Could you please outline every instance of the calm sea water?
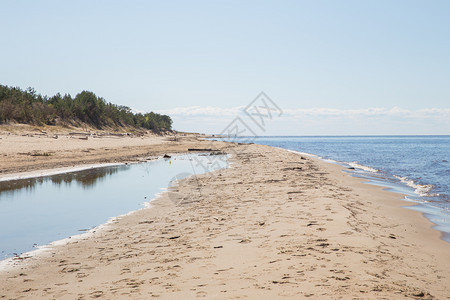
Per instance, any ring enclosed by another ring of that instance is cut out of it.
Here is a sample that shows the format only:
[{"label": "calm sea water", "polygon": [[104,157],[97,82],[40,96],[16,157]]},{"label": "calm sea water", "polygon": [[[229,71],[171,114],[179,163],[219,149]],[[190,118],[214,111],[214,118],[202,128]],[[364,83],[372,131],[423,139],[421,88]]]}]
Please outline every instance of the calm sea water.
[{"label": "calm sea water", "polygon": [[9,181],[0,181],[0,260],[15,255],[30,251],[37,247],[78,234],[107,222],[111,218],[142,208],[157,194],[177,180],[190,175],[203,173],[208,170],[220,169],[227,166],[226,157],[218,155],[213,164],[209,164],[212,158],[206,156],[198,155],[179,155],[171,158],[136,164],[97,168],[81,171],[50,176]]},{"label": "calm sea water", "polygon": [[350,171],[354,175],[369,179],[371,184],[381,185],[395,191],[407,194],[406,199],[419,204],[410,208],[423,212],[426,217],[436,224],[435,228],[444,233],[444,239],[450,242],[450,136],[354,136],[304,137],[291,136],[287,137],[259,137],[254,139],[255,143],[268,145],[316,155],[322,158],[355,169]]}]

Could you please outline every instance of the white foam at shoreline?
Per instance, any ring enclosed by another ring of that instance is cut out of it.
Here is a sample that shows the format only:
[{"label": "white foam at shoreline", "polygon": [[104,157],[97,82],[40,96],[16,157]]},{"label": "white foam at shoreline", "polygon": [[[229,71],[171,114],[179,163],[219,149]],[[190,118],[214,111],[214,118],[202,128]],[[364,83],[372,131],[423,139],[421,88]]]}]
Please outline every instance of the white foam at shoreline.
[{"label": "white foam at shoreline", "polygon": [[356,169],[360,169],[368,172],[377,173],[380,171],[376,169],[371,167],[359,164],[357,161],[352,162],[346,163],[350,166]]},{"label": "white foam at shoreline", "polygon": [[281,147],[274,147],[277,148],[282,149],[292,153],[303,155],[311,157],[315,157],[320,158],[319,156],[312,154],[304,152],[297,151],[283,148]]},{"label": "white foam at shoreline", "polygon": [[[401,182],[414,189],[414,193],[422,197],[432,197],[439,196],[439,194],[429,192],[435,187],[431,184],[425,185],[418,184],[414,181],[406,177],[402,177],[394,175],[393,176],[401,181]],[[368,172],[375,173],[379,173],[380,170],[367,166],[359,164],[357,161],[346,163],[346,164],[353,168],[362,170]],[[329,162],[342,164],[342,163],[334,160],[328,159],[324,159],[320,156],[308,153],[296,151],[288,149],[280,148],[290,152],[307,156],[314,157],[318,158],[324,161]]]},{"label": "white foam at shoreline", "polygon": [[[436,197],[441,195],[437,193],[429,193],[435,186],[430,184],[426,185],[421,185],[411,180],[406,177],[402,177],[393,175],[392,176],[398,179],[407,186],[413,188],[415,193],[421,196]],[[450,234],[450,231],[448,231],[448,226],[442,224],[442,222],[437,222],[435,218],[426,216],[431,214],[435,217],[436,213],[431,213],[419,208],[419,209],[415,206],[406,206],[406,208],[411,209],[417,210],[423,214],[423,216],[435,224],[434,228],[439,231],[443,234]],[[420,201],[405,196],[403,200],[422,204],[426,204],[426,207],[431,207],[431,208],[446,212],[450,212],[450,207],[440,207],[432,205],[432,201],[429,201],[422,198]],[[350,167],[353,163],[353,167],[374,173],[380,172],[380,170],[361,165],[356,162],[349,163],[345,163],[337,161],[338,164],[345,167],[345,164]],[[318,158],[326,162],[326,160],[317,155],[292,150],[279,147],[276,147],[287,151],[293,153]],[[448,238],[442,237],[442,239],[450,243],[450,238],[446,237]],[[381,185],[385,187],[390,187],[387,185]],[[368,184],[374,184],[369,181]],[[373,177],[377,177],[374,174]],[[397,192],[401,194],[403,192]]]},{"label": "white foam at shoreline", "polygon": [[346,164],[354,168],[355,168],[370,172],[375,173],[379,172],[379,170],[366,166],[362,165],[357,162],[353,162],[347,163],[327,158],[324,158],[320,156],[314,154],[303,152],[277,147],[277,148],[281,149],[286,150],[289,152],[306,156],[313,157],[320,159],[325,162],[337,164],[341,165]]},{"label": "white foam at shoreline", "polygon": [[430,184],[426,185],[422,185],[415,182],[415,181],[408,178],[395,175],[393,175],[393,176],[401,181],[401,182],[414,189],[414,192],[420,196],[424,197],[425,196],[439,196],[439,194],[434,194],[430,193],[429,194],[430,190],[434,188],[434,186]]}]

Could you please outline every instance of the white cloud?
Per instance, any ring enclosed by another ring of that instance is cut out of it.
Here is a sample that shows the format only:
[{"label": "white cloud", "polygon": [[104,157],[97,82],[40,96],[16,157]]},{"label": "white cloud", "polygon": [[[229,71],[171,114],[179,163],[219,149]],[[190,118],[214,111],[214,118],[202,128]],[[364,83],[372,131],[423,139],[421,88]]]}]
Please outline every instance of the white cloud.
[{"label": "white cloud", "polygon": [[188,107],[177,107],[172,109],[158,110],[157,113],[166,114],[172,116],[235,116],[239,114],[245,106],[231,107],[233,108],[227,108],[208,106],[204,107],[198,106],[190,106]]},{"label": "white cloud", "polygon": [[450,108],[431,108],[412,110],[399,107],[386,108],[380,107],[353,109],[320,108],[284,109],[282,116],[272,116],[272,120],[266,119],[264,130],[260,130],[250,119],[245,117],[242,106],[227,108],[208,106],[209,107],[191,106],[156,111],[171,116],[174,121],[174,129],[185,131],[212,133],[220,133],[238,116],[259,135],[360,135],[371,134],[375,135],[416,134],[450,134]]},{"label": "white cloud", "polygon": [[[415,118],[446,117],[450,118],[450,108],[429,108],[417,110],[411,110],[398,107],[386,108],[375,107],[371,108],[351,109],[320,108],[290,109],[284,109],[282,117],[293,117],[295,118],[308,116],[311,117],[344,117],[387,116],[394,117]],[[190,106],[188,107],[178,107],[171,109],[159,110],[156,112],[179,117],[233,117],[240,114],[244,108],[244,106],[240,106],[227,108],[208,106],[204,107],[198,106]]]}]

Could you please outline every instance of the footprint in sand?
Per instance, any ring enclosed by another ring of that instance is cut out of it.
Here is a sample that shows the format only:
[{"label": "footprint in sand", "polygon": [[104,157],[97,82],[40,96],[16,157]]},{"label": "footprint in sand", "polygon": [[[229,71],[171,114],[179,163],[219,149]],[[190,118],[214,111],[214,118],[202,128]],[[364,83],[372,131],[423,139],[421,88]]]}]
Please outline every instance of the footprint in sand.
[{"label": "footprint in sand", "polygon": [[98,298],[102,296],[103,296],[103,291],[95,291],[90,294],[91,296],[91,298]]},{"label": "footprint in sand", "polygon": [[204,291],[200,291],[196,293],[196,295],[198,298],[202,297],[206,297],[207,293]]}]

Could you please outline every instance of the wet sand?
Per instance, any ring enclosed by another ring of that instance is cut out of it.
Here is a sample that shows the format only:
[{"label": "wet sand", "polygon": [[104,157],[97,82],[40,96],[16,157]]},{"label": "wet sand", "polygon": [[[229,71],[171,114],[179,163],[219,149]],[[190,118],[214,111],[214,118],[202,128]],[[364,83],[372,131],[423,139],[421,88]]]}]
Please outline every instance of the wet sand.
[{"label": "wet sand", "polygon": [[[401,207],[410,204],[399,200],[402,196],[365,183],[342,172],[341,167],[280,149],[257,145],[229,145],[223,149],[231,154],[232,167],[185,180],[177,187],[152,202],[151,206],[120,218],[90,234],[50,248],[33,257],[13,260],[13,264],[0,271],[0,299],[88,299],[93,298],[116,299],[177,299],[183,298],[229,299],[240,298],[259,299],[300,298],[322,299],[327,298],[400,299],[448,299],[450,294],[450,244],[441,240],[439,232],[430,228],[432,224],[418,212]],[[144,154],[169,151],[171,142],[155,145],[125,146]],[[178,150],[209,145],[192,137],[179,143]],[[117,150],[117,159],[127,150]],[[85,160],[92,160],[89,152]],[[225,145],[221,143],[214,146],[219,148]]]}]

